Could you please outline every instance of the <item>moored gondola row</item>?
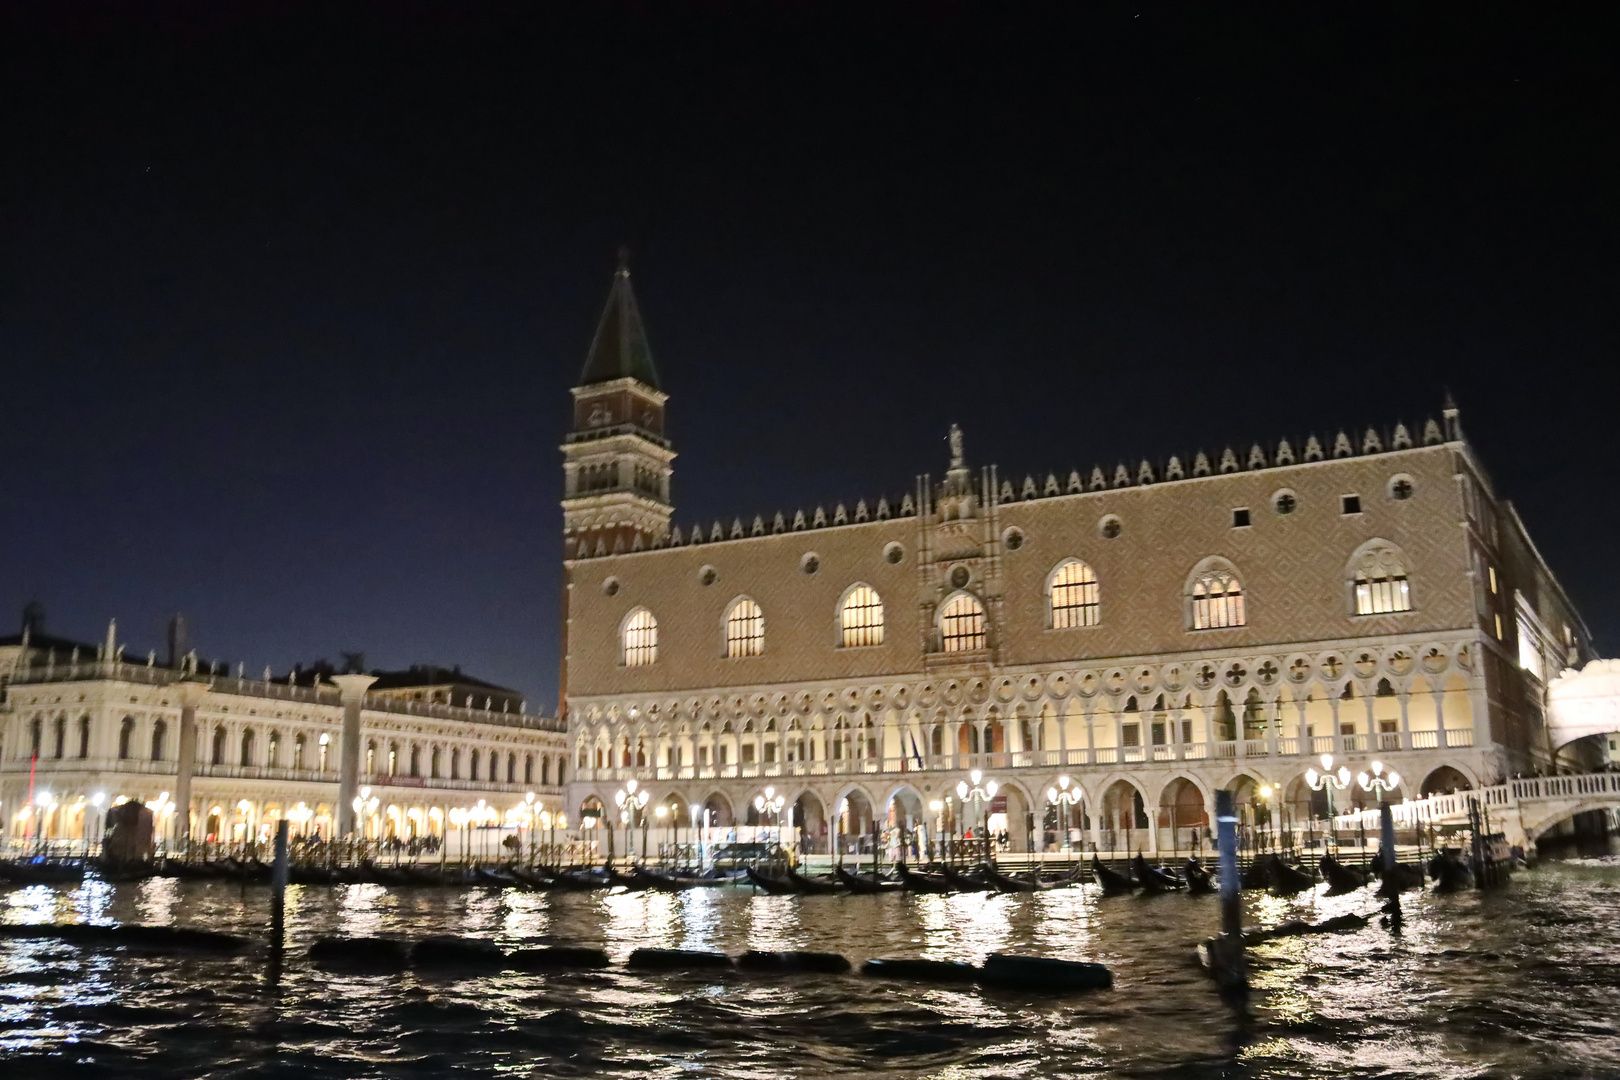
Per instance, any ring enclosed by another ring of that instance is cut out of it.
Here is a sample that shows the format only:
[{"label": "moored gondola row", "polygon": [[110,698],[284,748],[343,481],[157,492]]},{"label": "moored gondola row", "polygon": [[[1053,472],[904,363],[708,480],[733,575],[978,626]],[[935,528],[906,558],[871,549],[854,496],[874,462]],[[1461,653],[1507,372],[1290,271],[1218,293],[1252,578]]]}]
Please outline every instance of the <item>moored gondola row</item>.
[{"label": "moored gondola row", "polygon": [[[1098,857],[1069,868],[1008,872],[988,862],[970,868],[940,863],[915,870],[901,860],[886,872],[860,872],[835,864],[827,874],[803,873],[781,862],[730,870],[683,868],[656,869],[638,864],[563,867],[521,863],[465,864],[386,863],[366,860],[340,865],[294,862],[289,868],[289,883],[303,885],[377,884],[387,887],[484,887],[566,891],[608,890],[677,892],[739,885],[770,894],[795,895],[907,893],[1034,893],[1095,883],[1105,896],[1178,892],[1201,896],[1216,891],[1215,875],[1199,858],[1189,857],[1179,866],[1154,865],[1140,853],[1128,861],[1106,862]],[[1459,853],[1442,850],[1425,865],[1397,864],[1387,871],[1351,866],[1326,853],[1313,866],[1273,853],[1258,854],[1241,869],[1241,888],[1291,896],[1326,882],[1329,895],[1340,895],[1378,884],[1380,897],[1423,886],[1431,876],[1438,892],[1450,892],[1474,886],[1474,874]],[[256,859],[168,860],[109,867],[91,858],[37,858],[0,860],[0,882],[15,885],[76,883],[90,870],[105,881],[163,877],[262,884],[270,882],[270,864]]]}]

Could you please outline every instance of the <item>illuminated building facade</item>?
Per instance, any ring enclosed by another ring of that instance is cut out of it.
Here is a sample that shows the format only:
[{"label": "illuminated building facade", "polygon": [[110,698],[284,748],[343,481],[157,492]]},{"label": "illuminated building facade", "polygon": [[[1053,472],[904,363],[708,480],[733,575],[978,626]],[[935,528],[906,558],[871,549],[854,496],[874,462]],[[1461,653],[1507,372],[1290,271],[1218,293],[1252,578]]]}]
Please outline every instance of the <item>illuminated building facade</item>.
[{"label": "illuminated building facade", "polygon": [[[104,643],[92,644],[45,636],[26,623],[21,636],[0,640],[0,800],[11,839],[98,839],[105,807],[127,797],[153,806],[159,836],[173,842],[184,832],[178,801],[188,804],[191,839],[227,843],[269,836],[277,820],[288,818],[292,835],[338,836],[344,694],[326,670],[306,670],[272,679],[200,670],[193,656],[167,663],[125,661],[112,626]],[[424,668],[359,677],[366,686],[360,703],[357,832],[371,839],[439,837],[476,814],[478,823],[548,827],[563,816],[569,761],[562,721],[525,712],[517,695],[452,671]],[[189,754],[181,734],[190,727]]]},{"label": "illuminated building facade", "polygon": [[[1464,437],[1455,407],[1424,423],[1126,466],[1013,478],[969,463],[961,432],[953,427],[944,477],[918,476],[909,491],[832,507],[673,528],[664,400],[623,270],[580,381],[566,455],[563,712],[572,746],[571,809],[594,814],[631,780],[683,824],[699,806],[719,825],[753,823],[753,802],[767,785],[782,794],[811,851],[879,822],[947,832],[972,824],[1004,832],[1012,849],[1067,842],[1183,850],[1207,824],[1217,788],[1233,786],[1251,820],[1303,819],[1326,808],[1303,776],[1326,753],[1355,774],[1378,760],[1402,773],[1408,793],[1477,785],[1547,764],[1555,748],[1544,724],[1545,680],[1593,656],[1584,624]],[[974,770],[999,785],[989,804],[954,805]],[[1339,808],[1373,797],[1351,789],[1337,794]]]}]

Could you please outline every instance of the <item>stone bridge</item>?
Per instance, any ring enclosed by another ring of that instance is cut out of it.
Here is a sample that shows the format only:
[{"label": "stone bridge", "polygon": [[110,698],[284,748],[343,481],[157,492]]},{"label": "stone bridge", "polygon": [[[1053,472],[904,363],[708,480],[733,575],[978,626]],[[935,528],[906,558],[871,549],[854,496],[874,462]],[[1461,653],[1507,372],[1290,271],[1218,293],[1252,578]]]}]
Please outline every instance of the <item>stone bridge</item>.
[{"label": "stone bridge", "polygon": [[[1577,814],[1597,810],[1620,811],[1620,773],[1608,772],[1516,779],[1503,784],[1391,804],[1397,828],[1468,823],[1470,802],[1476,799],[1489,818],[1492,831],[1503,831],[1509,843],[1530,848],[1550,827]],[[1373,833],[1378,829],[1378,810],[1367,810],[1337,817],[1336,827],[1354,830],[1358,825]]]}]

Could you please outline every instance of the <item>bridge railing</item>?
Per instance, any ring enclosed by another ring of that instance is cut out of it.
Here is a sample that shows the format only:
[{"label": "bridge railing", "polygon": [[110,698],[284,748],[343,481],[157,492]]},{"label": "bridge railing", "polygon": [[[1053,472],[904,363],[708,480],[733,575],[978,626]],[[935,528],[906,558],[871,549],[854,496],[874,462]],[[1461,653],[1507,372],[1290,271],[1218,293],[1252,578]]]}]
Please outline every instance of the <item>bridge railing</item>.
[{"label": "bridge railing", "polygon": [[[1478,800],[1487,812],[1527,802],[1560,799],[1613,796],[1620,800],[1620,773],[1594,773],[1546,777],[1523,778],[1479,789],[1435,795],[1422,799],[1390,804],[1397,827],[1464,823],[1468,821],[1470,799]],[[1336,815],[1336,827],[1377,829],[1379,822],[1379,812],[1376,808]]]}]

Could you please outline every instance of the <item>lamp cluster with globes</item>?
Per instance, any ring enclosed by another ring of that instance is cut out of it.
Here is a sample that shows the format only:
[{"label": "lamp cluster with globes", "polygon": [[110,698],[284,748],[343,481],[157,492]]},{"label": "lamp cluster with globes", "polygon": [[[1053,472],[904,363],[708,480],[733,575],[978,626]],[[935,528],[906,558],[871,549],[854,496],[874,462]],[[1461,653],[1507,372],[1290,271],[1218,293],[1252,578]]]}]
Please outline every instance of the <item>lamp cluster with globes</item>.
[{"label": "lamp cluster with globes", "polygon": [[[642,810],[646,807],[651,797],[645,789],[639,789],[636,779],[629,779],[624,788],[615,793],[615,801],[621,811],[620,821],[627,829],[627,850],[633,838],[633,830]],[[646,842],[644,835],[643,847],[645,850]]]},{"label": "lamp cluster with globes", "polygon": [[1063,775],[1058,778],[1057,787],[1049,787],[1046,794],[1048,803],[1059,808],[1059,828],[1063,837],[1063,845],[1066,850],[1072,847],[1070,821],[1070,809],[1082,801],[1083,795],[1078,787],[1071,788],[1071,780],[1069,776]]},{"label": "lamp cluster with globes", "polygon": [[780,841],[780,816],[785,804],[785,797],[776,793],[774,787],[767,787],[762,794],[756,796],[754,802],[755,809],[762,819],[769,815],[774,815],[776,819],[778,844]]}]

